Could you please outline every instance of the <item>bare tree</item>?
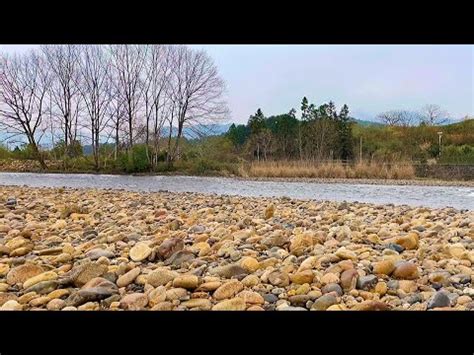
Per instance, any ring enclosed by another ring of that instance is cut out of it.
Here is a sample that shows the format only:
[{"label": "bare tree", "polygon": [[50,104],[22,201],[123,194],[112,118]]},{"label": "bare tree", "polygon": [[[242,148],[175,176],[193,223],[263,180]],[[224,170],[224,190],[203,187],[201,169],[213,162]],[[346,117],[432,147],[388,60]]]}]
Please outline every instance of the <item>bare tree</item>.
[{"label": "bare tree", "polygon": [[228,109],[226,104],[222,97],[225,90],[225,84],[218,74],[217,68],[211,58],[203,51],[192,50],[184,46],[175,46],[172,55],[171,82],[170,99],[174,109],[174,113],[177,123],[177,135],[175,144],[172,151],[169,156],[169,162],[180,158],[180,140],[183,135],[183,129],[185,125],[196,126],[208,122],[213,122],[220,119],[224,119],[228,113]]},{"label": "bare tree", "polygon": [[25,136],[36,158],[43,169],[47,168],[46,164],[43,157],[39,151],[39,145],[42,135],[41,129],[47,130],[43,125],[43,121],[45,110],[45,101],[46,93],[50,85],[50,77],[47,66],[43,62],[43,58],[33,52],[20,56],[16,55],[11,57],[6,55],[2,56],[0,60],[0,113],[2,117],[0,119],[0,125],[4,127],[5,131],[13,134]]},{"label": "bare tree", "polygon": [[134,127],[140,107],[140,103],[143,92],[143,85],[141,85],[142,73],[144,68],[146,57],[146,47],[139,45],[113,45],[109,47],[112,57],[112,66],[114,71],[113,76],[118,99],[122,100],[128,126],[128,144],[130,148],[133,144],[134,140]]},{"label": "bare tree", "polygon": [[77,83],[80,75],[78,66],[79,64],[80,50],[78,45],[46,45],[41,47],[43,53],[52,75],[52,80],[48,92],[51,97],[53,108],[53,114],[59,123],[59,126],[63,134],[65,149],[64,156],[68,155],[69,146],[76,141],[78,132],[78,122],[80,111],[81,97]]},{"label": "bare tree", "polygon": [[405,110],[391,110],[377,115],[377,119],[386,124],[390,126],[401,126],[405,127],[409,126],[413,124],[420,119],[420,115],[416,112]]},{"label": "bare tree", "polygon": [[[162,130],[165,120],[165,113],[167,108],[171,63],[171,57],[172,51],[170,46],[156,45],[150,45],[147,54],[147,58],[145,72],[145,77],[143,81],[144,87],[144,103],[145,109],[146,131],[145,142],[147,149],[148,158],[152,166],[156,166],[159,152],[159,143]],[[152,152],[151,157],[148,152],[148,148],[151,144]]]},{"label": "bare tree", "polygon": [[449,117],[449,113],[441,108],[439,105],[433,104],[430,104],[423,106],[420,113],[422,122],[428,125],[441,125],[447,122]]},{"label": "bare tree", "polygon": [[112,85],[109,74],[110,68],[110,62],[104,51],[100,46],[94,45],[88,45],[82,47],[79,65],[80,77],[77,86],[84,101],[89,123],[84,126],[91,132],[91,138],[94,161],[96,169],[100,168],[100,159],[99,151],[101,134],[108,124],[110,117],[108,114],[112,97],[111,93]]}]

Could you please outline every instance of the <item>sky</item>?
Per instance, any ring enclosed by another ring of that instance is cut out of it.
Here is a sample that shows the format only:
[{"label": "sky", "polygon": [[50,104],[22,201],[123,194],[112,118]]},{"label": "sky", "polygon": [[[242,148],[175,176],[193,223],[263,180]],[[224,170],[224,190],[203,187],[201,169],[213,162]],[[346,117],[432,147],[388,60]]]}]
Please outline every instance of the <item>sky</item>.
[{"label": "sky", "polygon": [[[438,104],[455,119],[474,114],[474,46],[470,45],[192,45],[191,47],[205,49],[214,60],[227,86],[226,95],[231,113],[230,121],[244,124],[259,107],[268,116],[287,112],[292,108],[299,110],[303,96],[316,105],[333,100],[339,109],[344,103],[348,105],[352,116],[359,119],[372,120],[378,113],[393,109],[419,110],[424,104]],[[0,45],[0,50],[11,53],[26,51],[36,46]]]}]

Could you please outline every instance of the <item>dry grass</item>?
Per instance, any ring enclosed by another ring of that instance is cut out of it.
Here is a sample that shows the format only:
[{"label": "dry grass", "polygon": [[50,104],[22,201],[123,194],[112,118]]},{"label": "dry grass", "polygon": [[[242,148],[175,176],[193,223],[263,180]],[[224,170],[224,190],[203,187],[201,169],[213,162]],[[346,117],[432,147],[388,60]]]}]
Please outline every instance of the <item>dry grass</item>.
[{"label": "dry grass", "polygon": [[354,165],[345,165],[339,162],[321,163],[306,161],[268,161],[264,162],[254,162],[250,164],[245,168],[239,168],[240,175],[246,177],[259,177],[304,178],[365,178],[388,179],[410,179],[415,178],[415,170],[412,165],[401,163],[388,165],[379,163],[358,163]]}]

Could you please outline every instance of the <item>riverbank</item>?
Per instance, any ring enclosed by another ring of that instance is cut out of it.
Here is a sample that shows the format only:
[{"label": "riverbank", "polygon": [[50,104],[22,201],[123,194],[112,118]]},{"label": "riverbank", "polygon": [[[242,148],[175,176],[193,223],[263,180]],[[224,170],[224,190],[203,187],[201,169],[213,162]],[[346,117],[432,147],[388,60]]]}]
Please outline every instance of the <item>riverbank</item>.
[{"label": "riverbank", "polygon": [[323,202],[282,198],[215,196],[193,193],[152,193],[89,189],[38,188],[0,186],[0,309],[104,310],[379,310],[474,309],[474,289],[472,285],[474,254],[474,213],[447,208],[435,209],[339,202]]},{"label": "riverbank", "polygon": [[298,176],[275,176],[262,174],[251,175],[252,170],[247,170],[243,168],[235,168],[239,173],[234,173],[224,170],[208,171],[200,172],[176,169],[172,171],[129,173],[115,170],[104,170],[99,172],[89,169],[73,169],[66,171],[63,170],[59,162],[47,162],[49,167],[48,170],[42,170],[37,162],[30,160],[26,161],[0,160],[0,172],[13,173],[31,173],[54,174],[80,174],[103,175],[132,176],[188,176],[211,177],[233,178],[243,181],[265,181],[288,182],[300,182],[321,183],[354,184],[389,185],[448,186],[474,187],[474,179],[466,179],[462,180],[453,178],[447,179],[424,177],[403,178],[401,174],[399,178],[376,178],[340,177],[334,176],[326,177]]}]

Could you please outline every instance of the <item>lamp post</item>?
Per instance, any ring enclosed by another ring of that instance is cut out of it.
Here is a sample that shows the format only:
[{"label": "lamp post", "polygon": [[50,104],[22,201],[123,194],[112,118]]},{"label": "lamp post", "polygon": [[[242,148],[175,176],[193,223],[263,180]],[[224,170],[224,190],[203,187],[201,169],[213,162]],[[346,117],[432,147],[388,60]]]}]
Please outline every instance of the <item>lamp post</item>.
[{"label": "lamp post", "polygon": [[438,139],[439,151],[438,155],[440,158],[441,154],[441,148],[442,136],[443,132],[437,132],[438,134]]}]

